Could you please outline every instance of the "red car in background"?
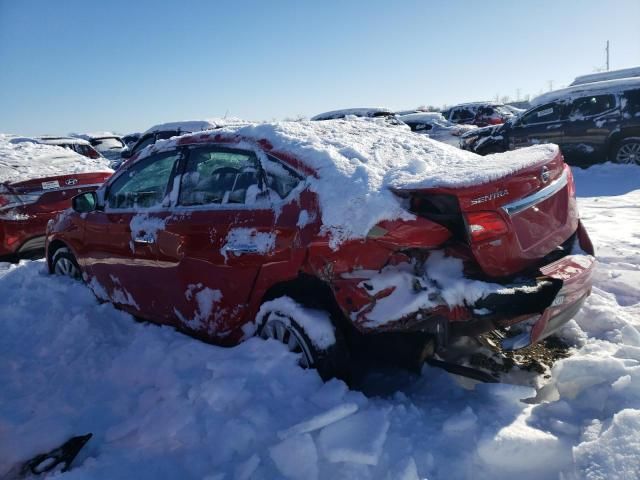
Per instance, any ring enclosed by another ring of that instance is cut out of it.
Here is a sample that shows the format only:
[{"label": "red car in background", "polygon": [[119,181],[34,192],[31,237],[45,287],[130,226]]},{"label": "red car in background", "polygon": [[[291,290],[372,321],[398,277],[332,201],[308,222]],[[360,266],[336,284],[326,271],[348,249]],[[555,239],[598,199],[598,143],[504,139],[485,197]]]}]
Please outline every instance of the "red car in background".
[{"label": "red car in background", "polygon": [[[300,355],[302,365],[317,368],[323,377],[346,376],[350,356],[384,358],[404,366],[416,366],[458,337],[502,329],[510,332],[503,345],[507,348],[522,348],[547,336],[573,317],[589,294],[594,263],[593,248],[578,215],[572,174],[557,150],[546,150],[530,165],[479,185],[427,187],[396,184],[390,197],[405,209],[406,217],[377,221],[366,234],[338,242],[327,232],[350,228],[346,223],[335,229],[326,210],[328,170],[337,175],[347,167],[331,168],[336,151],[357,155],[348,142],[358,140],[358,154],[369,148],[369,163],[378,161],[393,176],[398,170],[384,158],[390,145],[415,145],[434,155],[456,155],[473,165],[476,157],[415,135],[356,122],[335,121],[258,126],[190,134],[159,144],[129,161],[101,189],[74,197],[72,211],[51,223],[47,235],[47,259],[50,272],[84,279],[96,295],[141,318],[168,325],[217,344],[232,346],[254,334],[280,341]],[[310,159],[311,151],[325,154],[322,167]],[[477,157],[478,165],[488,165],[488,157]],[[348,196],[343,199],[345,208],[355,203]],[[356,185],[363,176],[348,177]],[[334,136],[321,146],[323,135]]]},{"label": "red car in background", "polygon": [[48,221],[64,210],[70,208],[72,197],[83,192],[94,190],[103,183],[111,176],[111,172],[94,172],[40,178],[18,182],[0,184],[0,259],[15,259],[21,257],[41,256],[44,251],[45,241],[45,232]]},{"label": "red car in background", "polygon": [[20,138],[14,138],[6,142],[4,136],[0,141],[0,260],[16,260],[22,257],[42,256],[44,250],[46,225],[50,219],[71,206],[71,197],[98,188],[111,176],[112,171],[106,167],[104,160],[91,161],[82,156],[57,146],[47,146]]},{"label": "red car in background", "polygon": [[472,102],[453,106],[442,112],[443,116],[449,121],[456,124],[474,125],[480,127],[503,124],[510,118],[515,116],[514,112],[503,104],[491,102]]}]

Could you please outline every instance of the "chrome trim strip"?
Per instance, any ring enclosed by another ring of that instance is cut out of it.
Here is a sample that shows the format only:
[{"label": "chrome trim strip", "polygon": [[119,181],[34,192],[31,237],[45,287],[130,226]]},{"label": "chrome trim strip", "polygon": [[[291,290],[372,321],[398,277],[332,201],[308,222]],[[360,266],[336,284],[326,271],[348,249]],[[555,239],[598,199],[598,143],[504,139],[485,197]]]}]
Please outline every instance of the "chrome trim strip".
[{"label": "chrome trim strip", "polygon": [[552,183],[535,193],[527,197],[523,198],[502,206],[502,209],[509,215],[514,215],[543,201],[552,196],[567,185],[568,181],[568,174],[566,169],[561,176]]},{"label": "chrome trim strip", "polygon": [[49,189],[45,189],[39,190],[44,193],[51,192],[57,192],[71,190],[89,188],[94,188],[92,187],[98,188],[102,186],[104,184],[100,183],[102,184],[78,184],[71,186],[66,186],[58,188]]}]

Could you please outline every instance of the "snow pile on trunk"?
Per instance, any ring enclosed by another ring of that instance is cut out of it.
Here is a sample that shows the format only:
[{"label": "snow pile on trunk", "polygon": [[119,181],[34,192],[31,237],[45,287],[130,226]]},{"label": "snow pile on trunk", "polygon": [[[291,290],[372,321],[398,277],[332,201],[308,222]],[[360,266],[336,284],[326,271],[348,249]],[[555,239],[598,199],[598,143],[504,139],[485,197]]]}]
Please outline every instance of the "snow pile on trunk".
[{"label": "snow pile on trunk", "polygon": [[15,182],[77,173],[98,172],[111,172],[108,161],[103,158],[91,159],[78,154],[71,150],[56,146],[40,144],[30,141],[11,141],[16,138],[9,135],[0,134],[0,182]]},{"label": "snow pile on trunk", "polygon": [[[217,130],[210,135],[226,135],[254,141],[267,140],[278,151],[295,156],[317,173],[317,178],[309,178],[310,188],[319,194],[324,232],[329,234],[333,248],[346,240],[363,238],[373,226],[384,220],[413,218],[390,189],[397,188],[459,187],[484,184],[507,176],[520,170],[546,161],[558,153],[556,145],[543,145],[482,157],[404,130],[383,125],[373,119],[354,118],[349,120],[287,122],[258,124]],[[158,148],[167,149],[175,146],[175,140],[161,144]]]}]

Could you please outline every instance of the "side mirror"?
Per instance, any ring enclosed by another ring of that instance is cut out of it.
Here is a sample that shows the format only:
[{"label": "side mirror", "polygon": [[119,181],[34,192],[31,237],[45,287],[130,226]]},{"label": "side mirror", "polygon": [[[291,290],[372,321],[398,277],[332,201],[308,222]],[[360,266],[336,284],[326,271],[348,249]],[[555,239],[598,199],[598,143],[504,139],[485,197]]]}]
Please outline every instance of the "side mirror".
[{"label": "side mirror", "polygon": [[78,195],[72,198],[72,209],[79,213],[86,213],[91,212],[96,210],[97,202],[97,195],[95,191],[90,191]]},{"label": "side mirror", "polygon": [[128,149],[123,149],[120,154],[121,158],[126,159],[132,158],[133,154],[132,150]]}]

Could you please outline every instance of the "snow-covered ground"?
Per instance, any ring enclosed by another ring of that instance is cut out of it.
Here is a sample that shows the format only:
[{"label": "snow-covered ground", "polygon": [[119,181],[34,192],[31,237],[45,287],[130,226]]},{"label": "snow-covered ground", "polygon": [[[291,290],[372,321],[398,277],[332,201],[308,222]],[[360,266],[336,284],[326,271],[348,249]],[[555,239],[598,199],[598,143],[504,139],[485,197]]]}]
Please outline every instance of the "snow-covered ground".
[{"label": "snow-covered ground", "polygon": [[323,384],[315,372],[298,369],[295,357],[277,342],[252,339],[230,350],[205,344],[164,327],[138,323],[130,316],[96,300],[88,288],[69,279],[47,276],[43,261],[23,262],[19,265],[0,264],[0,476],[17,462],[58,446],[71,436],[92,432],[94,436],[63,478],[208,479],[447,479],[635,479],[640,477],[640,167],[606,164],[575,173],[582,216],[596,246],[599,263],[593,293],[582,310],[561,334],[576,346],[570,357],[555,363],[549,380],[531,373],[523,375],[522,384],[478,384],[470,391],[442,370],[426,367],[420,376],[380,374],[379,396],[350,390],[339,380]]}]

